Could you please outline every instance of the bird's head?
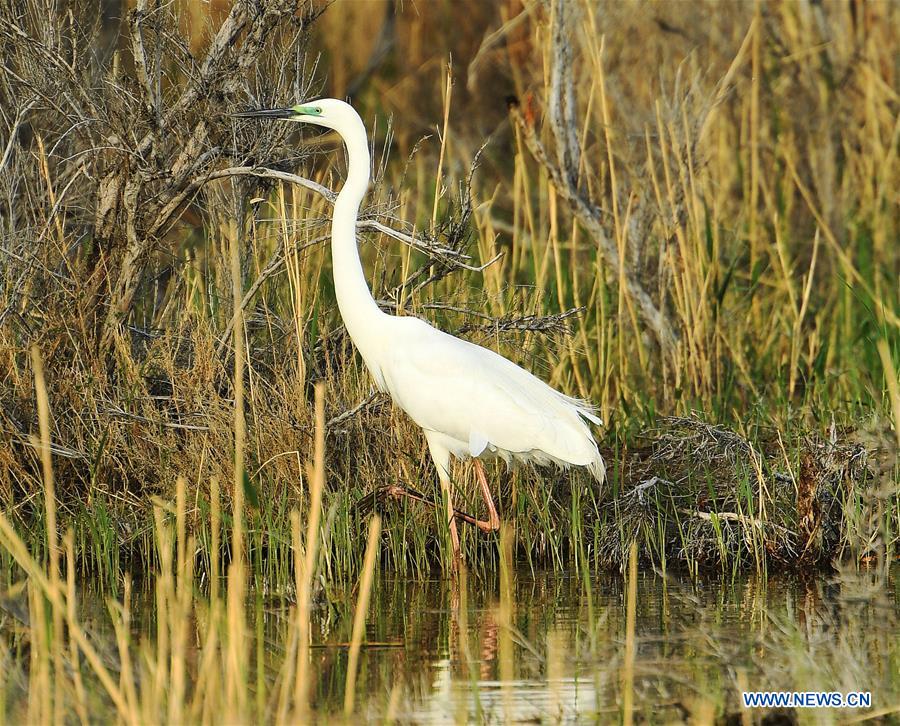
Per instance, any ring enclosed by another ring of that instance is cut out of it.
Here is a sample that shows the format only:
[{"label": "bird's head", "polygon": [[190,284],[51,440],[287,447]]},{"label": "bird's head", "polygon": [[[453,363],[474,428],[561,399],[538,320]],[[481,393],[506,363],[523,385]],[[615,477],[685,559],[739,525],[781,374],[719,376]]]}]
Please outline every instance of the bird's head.
[{"label": "bird's head", "polygon": [[358,119],[358,115],[351,105],[337,99],[329,98],[321,98],[304,102],[291,107],[250,111],[232,114],[237,118],[268,118],[307,123],[332,129],[342,133],[348,125]]}]

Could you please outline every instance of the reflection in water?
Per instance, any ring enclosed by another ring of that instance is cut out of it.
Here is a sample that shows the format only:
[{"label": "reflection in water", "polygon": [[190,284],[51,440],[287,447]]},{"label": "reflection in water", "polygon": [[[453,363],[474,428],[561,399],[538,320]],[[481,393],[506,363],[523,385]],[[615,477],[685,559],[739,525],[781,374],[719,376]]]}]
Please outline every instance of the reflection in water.
[{"label": "reflection in water", "polygon": [[[358,694],[370,717],[390,715],[421,723],[619,720],[619,671],[624,652],[625,616],[624,583],[617,575],[600,575],[587,590],[579,578],[519,570],[513,579],[508,628],[498,576],[470,573],[456,585],[444,580],[417,582],[380,578],[373,595],[367,636],[370,643],[397,645],[366,647],[361,658]],[[738,682],[747,682],[752,689],[789,687],[771,678],[795,655],[771,647],[791,627],[800,634],[834,614],[836,592],[830,592],[823,579],[800,581],[786,578],[704,579],[697,581],[645,572],[639,576],[636,631],[635,704],[657,720],[678,719],[715,705],[729,712],[737,711]],[[346,651],[334,647],[326,660],[341,675],[320,681],[318,708],[338,708],[341,699]],[[843,685],[807,682],[803,688],[847,690]],[[340,634],[323,632],[323,640],[334,642]],[[503,656],[507,636],[511,656]]]},{"label": "reflection in water", "polygon": [[[366,719],[422,723],[617,722],[621,719],[626,620],[624,579],[614,574],[596,575],[588,584],[580,577],[519,569],[504,587],[499,574],[469,572],[454,580],[411,581],[376,576],[356,686],[357,709]],[[746,577],[741,579],[666,577],[647,570],[638,575],[633,692],[637,721],[648,718],[653,722],[708,721],[710,713],[740,721],[738,702],[740,690],[872,690],[873,708],[897,708],[900,665],[900,579],[863,572],[834,578],[820,573],[811,579]],[[314,708],[319,715],[341,713],[355,593],[351,590],[319,605],[312,623],[311,666]],[[247,666],[260,713],[272,713],[266,706],[278,692],[284,664],[297,656],[290,604],[280,598],[266,599],[260,587],[247,615],[253,631]],[[80,598],[83,622],[108,670],[120,674],[114,633],[102,616],[106,600],[84,593]],[[134,642],[152,647],[151,635],[156,632],[153,583],[145,582],[132,597]],[[23,647],[0,665],[8,704],[28,697],[28,653]],[[198,677],[205,613],[200,606],[191,622],[188,671]],[[26,617],[29,610],[0,601],[0,634]],[[808,722],[840,722],[839,713],[806,714]]]}]

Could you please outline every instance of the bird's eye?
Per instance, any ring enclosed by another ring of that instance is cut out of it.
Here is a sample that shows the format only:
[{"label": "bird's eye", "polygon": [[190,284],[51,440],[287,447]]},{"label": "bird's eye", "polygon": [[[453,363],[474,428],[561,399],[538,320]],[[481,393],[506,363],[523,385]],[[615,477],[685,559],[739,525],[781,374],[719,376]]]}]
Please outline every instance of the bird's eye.
[{"label": "bird's eye", "polygon": [[321,107],[317,107],[316,106],[315,111],[317,114],[321,114],[322,113],[322,109]]}]

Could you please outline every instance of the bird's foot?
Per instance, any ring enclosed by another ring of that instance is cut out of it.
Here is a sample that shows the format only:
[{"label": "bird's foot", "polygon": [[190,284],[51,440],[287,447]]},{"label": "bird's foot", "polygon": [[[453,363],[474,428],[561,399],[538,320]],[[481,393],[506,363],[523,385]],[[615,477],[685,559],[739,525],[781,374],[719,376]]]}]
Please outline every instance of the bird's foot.
[{"label": "bird's foot", "polygon": [[477,527],[481,532],[490,533],[499,530],[500,526],[499,517],[496,521],[492,520],[480,520],[475,517],[460,510],[454,510],[454,517],[455,519]]}]

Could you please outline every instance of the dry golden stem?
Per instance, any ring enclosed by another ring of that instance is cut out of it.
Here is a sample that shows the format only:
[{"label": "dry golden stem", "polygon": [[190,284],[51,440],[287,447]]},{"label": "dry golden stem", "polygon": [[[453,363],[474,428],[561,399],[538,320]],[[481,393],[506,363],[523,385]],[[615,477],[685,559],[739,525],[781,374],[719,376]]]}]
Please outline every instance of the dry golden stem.
[{"label": "dry golden stem", "polygon": [[[39,450],[41,454],[45,499],[46,525],[50,563],[49,572],[49,582],[52,589],[61,596],[59,554],[54,475],[51,454],[50,416],[49,402],[40,351],[35,344],[31,350],[32,362],[34,373],[40,432]],[[62,652],[61,644],[63,639],[62,616],[58,606],[54,604],[52,611],[53,626],[54,678],[55,686],[53,690],[53,719],[55,723],[62,723],[63,714],[61,708],[61,681],[63,677]]]},{"label": "dry golden stem", "polygon": [[[67,611],[64,600],[57,587],[54,587],[37,562],[31,557],[25,544],[19,537],[5,516],[0,513],[0,545],[14,558],[53,606],[63,612]],[[128,723],[137,723],[139,719],[135,713],[129,709],[120,689],[115,683],[104,666],[101,658],[76,621],[67,619],[67,624],[70,636],[74,639],[103,686],[124,721]]]},{"label": "dry golden stem", "polygon": [[308,710],[310,630],[310,606],[316,559],[322,496],[325,476],[325,420],[324,405],[325,383],[317,382],[315,392],[315,436],[313,465],[308,476],[310,483],[310,503],[307,515],[307,529],[304,553],[295,551],[295,565],[302,567],[297,611],[300,636],[297,659],[295,690],[295,707],[298,717],[302,719]]},{"label": "dry golden stem", "polygon": [[622,673],[622,695],[623,725],[630,726],[633,722],[634,698],[634,668],[636,649],[635,635],[636,619],[637,575],[637,541],[633,540],[630,547],[626,602],[626,636],[624,661]]},{"label": "dry golden stem", "polygon": [[893,412],[894,420],[894,428],[897,439],[898,449],[900,449],[900,383],[898,383],[898,372],[894,366],[886,340],[882,338],[877,343],[877,349],[883,365],[887,389]]},{"label": "dry golden stem", "polygon": [[346,678],[343,709],[344,715],[350,717],[354,708],[356,679],[358,667],[358,661],[363,638],[374,573],[376,558],[379,546],[379,538],[381,530],[381,518],[375,514],[370,521],[366,551],[359,587],[358,599],[353,623]]},{"label": "dry golden stem", "polygon": [[228,653],[228,665],[226,671],[226,704],[236,720],[243,720],[246,703],[246,677],[244,644],[245,620],[244,613],[246,573],[244,567],[243,543],[244,535],[243,511],[244,507],[244,449],[246,434],[246,425],[244,411],[244,333],[243,312],[241,306],[242,292],[239,243],[239,236],[233,223],[225,231],[229,241],[233,300],[235,323],[233,331],[234,349],[234,455],[232,560],[229,567],[227,591]]}]

